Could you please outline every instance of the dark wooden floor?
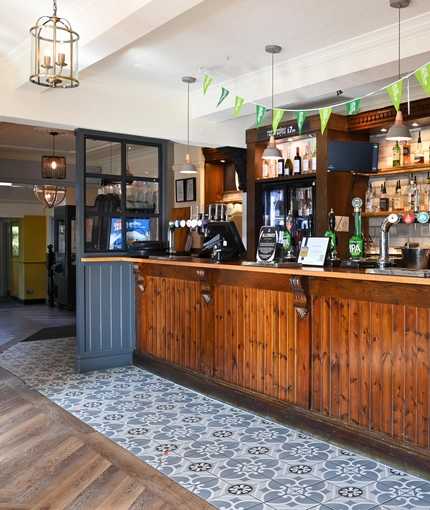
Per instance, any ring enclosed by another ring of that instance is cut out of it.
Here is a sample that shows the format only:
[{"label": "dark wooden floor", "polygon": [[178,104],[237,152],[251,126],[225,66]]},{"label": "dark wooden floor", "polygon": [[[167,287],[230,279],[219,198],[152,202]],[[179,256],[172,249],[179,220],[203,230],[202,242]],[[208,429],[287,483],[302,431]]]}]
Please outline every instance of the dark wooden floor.
[{"label": "dark wooden floor", "polygon": [[[215,508],[140,460],[26,385],[17,377],[0,367],[0,510],[96,509],[105,510],[141,509],[148,510],[202,510]],[[7,329],[10,339],[7,344],[16,343],[17,334],[13,330],[13,320],[1,321],[2,332]],[[23,307],[21,320],[25,322],[25,316],[30,310]],[[14,319],[18,320],[19,313],[14,313]],[[48,325],[39,323],[41,329]],[[4,343],[0,350],[6,348]],[[4,312],[1,317],[6,318]]]}]

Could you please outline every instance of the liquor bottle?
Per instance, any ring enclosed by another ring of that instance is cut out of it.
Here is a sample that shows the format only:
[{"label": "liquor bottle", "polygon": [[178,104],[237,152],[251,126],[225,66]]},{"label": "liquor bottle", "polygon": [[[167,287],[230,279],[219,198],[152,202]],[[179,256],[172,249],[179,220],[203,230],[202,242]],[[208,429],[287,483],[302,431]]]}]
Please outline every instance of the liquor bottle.
[{"label": "liquor bottle", "polygon": [[314,150],[312,154],[312,172],[315,173],[316,173],[317,165],[317,147],[315,142]]},{"label": "liquor bottle", "polygon": [[424,190],[424,199],[425,209],[428,213],[430,210],[430,172],[428,172],[427,175],[427,179],[426,184]]},{"label": "liquor bottle", "polygon": [[268,178],[269,174],[269,169],[268,162],[265,160],[263,160],[262,167],[262,177],[263,179]]},{"label": "liquor bottle", "polygon": [[307,144],[305,147],[305,153],[303,157],[302,164],[302,173],[309,173],[311,170],[312,158],[310,153],[309,152],[309,148]]},{"label": "liquor bottle", "polygon": [[293,163],[290,156],[290,148],[288,148],[287,151],[287,158],[285,162],[284,173],[287,177],[288,176],[293,174]]},{"label": "liquor bottle", "polygon": [[299,153],[299,147],[296,147],[296,154],[294,158],[294,168],[293,172],[295,176],[296,175],[301,174],[302,168],[302,159]]},{"label": "liquor bottle", "polygon": [[365,212],[374,212],[374,194],[373,192],[371,180],[369,178],[368,183],[368,187],[365,196]]},{"label": "liquor bottle", "polygon": [[407,202],[405,205],[405,210],[410,211],[414,211],[415,193],[414,177],[413,174],[410,174],[410,179],[409,184],[407,190]]},{"label": "liquor bottle", "polygon": [[403,201],[403,196],[401,192],[401,188],[400,181],[399,179],[396,184],[395,194],[394,194],[392,206],[393,211],[403,211],[404,206]]},{"label": "liquor bottle", "polygon": [[386,186],[385,180],[384,182],[381,186],[381,191],[379,203],[380,205],[380,211],[384,211],[384,212],[389,210],[389,199],[387,195]]},{"label": "liquor bottle", "polygon": [[278,160],[277,167],[277,176],[280,177],[284,175],[284,170],[285,164],[284,159],[283,152],[284,151],[280,150],[282,157],[282,158]]},{"label": "liquor bottle", "polygon": [[422,151],[421,135],[421,131],[420,130],[418,137],[417,148],[414,154],[414,164],[423,164],[424,162],[424,154]]},{"label": "liquor bottle", "polygon": [[398,141],[396,141],[396,143],[394,147],[392,152],[393,156],[392,160],[393,166],[394,167],[400,166],[400,147],[398,143]]},{"label": "liquor bottle", "polygon": [[401,163],[405,166],[407,166],[411,164],[410,156],[411,152],[411,145],[409,141],[407,139],[403,144],[403,163]]},{"label": "liquor bottle", "polygon": [[269,173],[268,177],[271,178],[275,178],[277,175],[277,160],[273,160],[273,159],[268,161],[269,170],[268,171]]},{"label": "liquor bottle", "polygon": [[350,238],[349,243],[349,247],[350,259],[355,260],[359,260],[363,258],[364,252],[364,242],[361,230],[361,210],[362,200],[358,198],[354,198],[352,202],[354,209],[354,235]]}]

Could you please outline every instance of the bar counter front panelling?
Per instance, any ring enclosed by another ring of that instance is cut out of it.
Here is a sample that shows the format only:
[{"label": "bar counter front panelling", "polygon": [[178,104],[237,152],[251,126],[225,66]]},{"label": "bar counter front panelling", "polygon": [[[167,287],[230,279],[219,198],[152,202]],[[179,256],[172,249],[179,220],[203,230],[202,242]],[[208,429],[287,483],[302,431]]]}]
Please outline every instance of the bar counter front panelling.
[{"label": "bar counter front panelling", "polygon": [[268,269],[237,265],[219,265],[206,262],[143,261],[133,263],[136,280],[136,317],[137,329],[135,363],[180,383],[286,424],[399,467],[429,478],[430,452],[429,414],[430,408],[430,300],[429,285],[425,280],[368,275],[359,270]]}]

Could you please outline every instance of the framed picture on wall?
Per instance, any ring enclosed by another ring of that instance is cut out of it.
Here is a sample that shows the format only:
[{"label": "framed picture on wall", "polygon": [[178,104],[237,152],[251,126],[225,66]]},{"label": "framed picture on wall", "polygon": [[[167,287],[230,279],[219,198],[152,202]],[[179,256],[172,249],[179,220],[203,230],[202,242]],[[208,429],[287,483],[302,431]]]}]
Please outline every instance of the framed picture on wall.
[{"label": "framed picture on wall", "polygon": [[185,201],[184,190],[184,179],[180,179],[175,181],[176,189],[176,202],[183,202]]},{"label": "framed picture on wall", "polygon": [[185,185],[186,201],[195,201],[196,199],[196,178],[187,178],[189,179],[185,179]]}]

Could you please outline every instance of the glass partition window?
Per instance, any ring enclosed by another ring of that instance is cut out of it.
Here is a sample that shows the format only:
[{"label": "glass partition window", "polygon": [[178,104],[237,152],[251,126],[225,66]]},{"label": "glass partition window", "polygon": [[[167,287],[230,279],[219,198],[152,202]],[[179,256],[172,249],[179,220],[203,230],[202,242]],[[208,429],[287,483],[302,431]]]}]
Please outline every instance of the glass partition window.
[{"label": "glass partition window", "polygon": [[149,242],[161,242],[160,199],[161,175],[160,147],[134,143],[124,140],[102,139],[87,136],[85,140],[85,209],[86,225],[85,252],[128,251],[134,248],[136,242],[140,248]]}]

